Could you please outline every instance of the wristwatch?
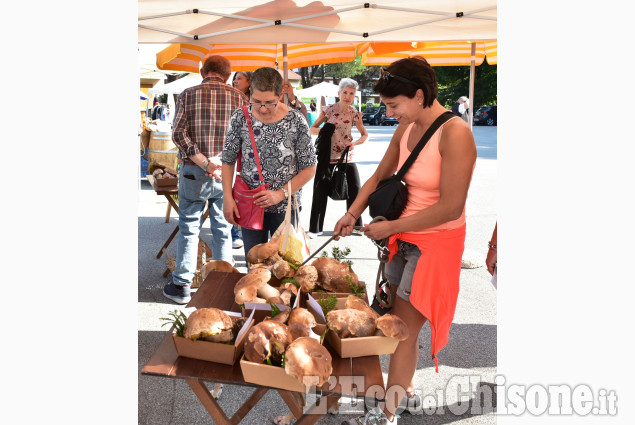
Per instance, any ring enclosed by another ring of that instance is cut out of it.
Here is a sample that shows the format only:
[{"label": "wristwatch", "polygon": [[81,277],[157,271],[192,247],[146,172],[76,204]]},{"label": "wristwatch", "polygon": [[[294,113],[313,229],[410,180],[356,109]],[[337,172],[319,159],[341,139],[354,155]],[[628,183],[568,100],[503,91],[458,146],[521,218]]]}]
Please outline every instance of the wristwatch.
[{"label": "wristwatch", "polygon": [[209,160],[207,159],[206,158],[203,164],[203,167],[202,167],[206,172],[209,164]]},{"label": "wristwatch", "polygon": [[285,199],[287,199],[289,195],[288,192],[285,187],[283,187],[281,188],[284,194]]},{"label": "wristwatch", "polygon": [[290,105],[295,108],[296,106],[297,100],[295,99],[291,101],[290,100]]}]

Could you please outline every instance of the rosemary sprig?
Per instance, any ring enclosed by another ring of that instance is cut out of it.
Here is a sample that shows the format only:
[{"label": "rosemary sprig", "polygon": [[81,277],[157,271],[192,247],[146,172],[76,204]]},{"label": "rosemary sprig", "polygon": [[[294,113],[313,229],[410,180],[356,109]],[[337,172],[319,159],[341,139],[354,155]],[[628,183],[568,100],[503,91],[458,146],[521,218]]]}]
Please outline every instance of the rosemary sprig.
[{"label": "rosemary sprig", "polygon": [[175,310],[167,314],[172,318],[159,318],[164,321],[162,327],[166,325],[171,325],[175,328],[177,336],[183,337],[183,331],[187,320],[187,316],[183,312],[179,310]]}]

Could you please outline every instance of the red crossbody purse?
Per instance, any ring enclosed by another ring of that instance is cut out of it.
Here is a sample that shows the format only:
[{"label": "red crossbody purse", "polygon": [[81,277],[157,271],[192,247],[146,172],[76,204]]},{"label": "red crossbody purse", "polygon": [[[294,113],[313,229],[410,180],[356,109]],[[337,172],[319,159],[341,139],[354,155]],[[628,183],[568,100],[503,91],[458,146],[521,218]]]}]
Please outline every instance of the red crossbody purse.
[{"label": "red crossbody purse", "polygon": [[[255,161],[259,172],[260,185],[254,189],[250,189],[239,173],[237,174],[232,191],[232,194],[237,206],[241,218],[235,218],[236,222],[242,227],[254,230],[262,230],[265,209],[254,204],[254,194],[265,190],[270,187],[264,181],[254,137],[251,119],[246,106],[243,106],[242,109],[248,124],[249,132],[254,154]],[[242,174],[242,149],[238,156],[237,165],[237,171]]]}]

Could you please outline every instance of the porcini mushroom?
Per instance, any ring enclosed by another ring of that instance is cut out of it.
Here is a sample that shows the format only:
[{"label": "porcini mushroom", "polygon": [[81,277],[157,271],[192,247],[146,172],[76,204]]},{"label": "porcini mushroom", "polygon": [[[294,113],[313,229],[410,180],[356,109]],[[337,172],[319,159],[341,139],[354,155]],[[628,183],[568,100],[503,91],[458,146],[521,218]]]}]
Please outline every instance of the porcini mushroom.
[{"label": "porcini mushroom", "polygon": [[234,335],[233,331],[234,323],[229,315],[222,311],[216,308],[202,308],[196,310],[189,315],[184,327],[183,336],[194,341],[201,339],[213,342],[222,342],[231,341]]},{"label": "porcini mushroom", "polygon": [[238,304],[242,304],[246,302],[255,302],[264,303],[267,299],[280,296],[280,292],[275,288],[269,285],[268,282],[271,277],[269,270],[262,268],[258,268],[243,276],[236,284],[234,288],[235,298],[235,302]]},{"label": "porcini mushroom", "polygon": [[288,322],[289,325],[296,322],[301,324],[307,328],[311,328],[315,327],[317,323],[315,318],[312,313],[305,308],[299,307],[292,310],[289,317]]},{"label": "porcini mushroom", "polygon": [[327,349],[314,339],[309,337],[300,337],[292,342],[287,348],[285,356],[285,372],[289,375],[294,377],[301,383],[305,385],[305,390],[307,393],[312,386],[321,386],[328,382],[330,376],[333,370],[332,365],[332,358]]},{"label": "porcini mushroom", "polygon": [[342,338],[355,337],[364,337],[373,335],[376,329],[375,319],[368,313],[363,311],[352,309],[345,309],[341,310],[333,310],[327,313],[326,317],[329,328]]},{"label": "porcini mushroom", "polygon": [[262,363],[269,359],[273,365],[281,365],[282,355],[291,341],[291,336],[288,331],[287,326],[275,320],[267,320],[257,324],[250,329],[245,339],[244,350],[245,358],[249,361],[258,363]]},{"label": "porcini mushroom", "polygon": [[296,272],[294,277],[304,293],[308,293],[312,291],[316,287],[318,280],[318,271],[314,266],[310,265],[306,265],[300,267]]},{"label": "porcini mushroom", "polygon": [[347,309],[354,309],[367,312],[374,318],[376,319],[381,316],[369,306],[365,301],[358,297],[354,295],[349,295],[346,300],[345,307]]},{"label": "porcini mushroom", "polygon": [[295,271],[289,264],[285,259],[281,259],[274,263],[271,270],[274,276],[279,279],[289,278],[294,277]]},{"label": "porcini mushroom", "polygon": [[250,269],[258,265],[262,265],[271,266],[280,259],[278,252],[279,244],[278,240],[271,240],[269,242],[258,244],[251,248],[247,254],[247,262]]},{"label": "porcini mushroom", "polygon": [[351,293],[352,291],[347,276],[349,276],[352,283],[359,284],[358,276],[354,273],[346,262],[340,262],[333,258],[327,257],[320,257],[313,261],[312,264],[316,269],[318,274],[318,282],[325,290],[330,292]]},{"label": "porcini mushroom", "polygon": [[409,330],[406,324],[400,317],[390,314],[386,314],[376,319],[376,325],[377,329],[381,330],[384,335],[390,337],[394,338],[400,341],[408,340],[409,334]]}]

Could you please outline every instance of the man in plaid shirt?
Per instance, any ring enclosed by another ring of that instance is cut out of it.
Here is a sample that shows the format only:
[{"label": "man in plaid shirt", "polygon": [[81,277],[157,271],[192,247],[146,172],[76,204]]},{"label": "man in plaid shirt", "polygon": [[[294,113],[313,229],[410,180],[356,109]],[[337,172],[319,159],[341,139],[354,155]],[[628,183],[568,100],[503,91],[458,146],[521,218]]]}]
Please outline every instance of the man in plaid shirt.
[{"label": "man in plaid shirt", "polygon": [[200,223],[206,204],[209,201],[213,259],[232,263],[232,242],[230,231],[232,226],[224,219],[220,155],[224,144],[227,126],[234,110],[249,103],[247,97],[238,90],[226,84],[231,74],[231,66],[229,60],[221,56],[215,55],[207,58],[201,69],[203,80],[201,84],[187,89],[180,94],[176,106],[176,113],[173,125],[173,141],[178,148],[178,156],[183,162],[179,178],[179,233],[177,247],[176,267],[173,272],[172,282],[164,287],[163,295],[179,304],[186,304],[191,300],[190,288],[196,269]]}]

